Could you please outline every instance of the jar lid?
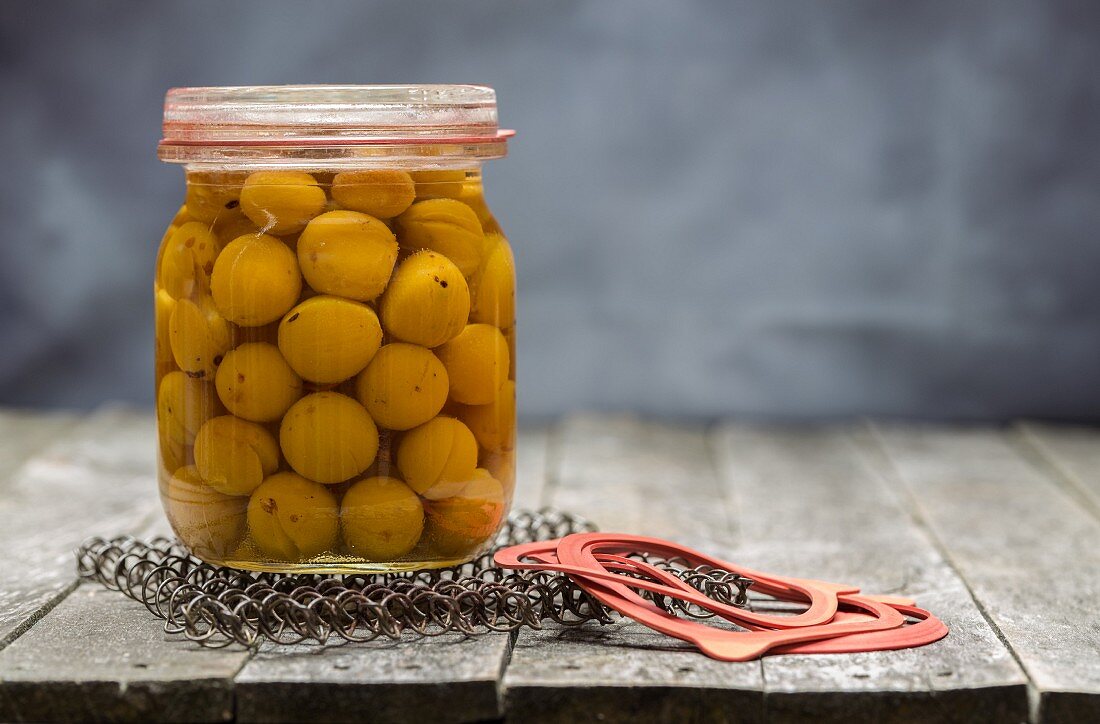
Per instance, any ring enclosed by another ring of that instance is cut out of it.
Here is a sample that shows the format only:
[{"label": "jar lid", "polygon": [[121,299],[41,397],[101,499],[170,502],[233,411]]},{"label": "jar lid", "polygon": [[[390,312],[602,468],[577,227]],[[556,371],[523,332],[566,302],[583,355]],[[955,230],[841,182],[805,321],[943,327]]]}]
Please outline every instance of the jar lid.
[{"label": "jar lid", "polygon": [[[506,141],[515,132],[498,128],[495,90],[479,85],[290,85],[286,86],[203,87],[169,89],[165,99],[162,139],[158,146],[160,159],[172,162],[212,160],[202,149],[220,149],[236,156],[232,149],[254,149],[246,154],[254,157],[260,148],[306,149],[332,149],[360,147],[405,148],[396,155],[434,155],[493,158],[505,155]],[[435,153],[409,147],[452,147]]]}]

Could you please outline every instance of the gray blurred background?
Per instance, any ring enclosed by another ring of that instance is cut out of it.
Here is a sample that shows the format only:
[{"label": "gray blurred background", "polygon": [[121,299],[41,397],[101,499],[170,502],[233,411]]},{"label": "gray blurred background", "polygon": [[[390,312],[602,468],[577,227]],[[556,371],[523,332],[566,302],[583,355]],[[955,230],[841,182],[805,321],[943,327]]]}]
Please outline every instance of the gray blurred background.
[{"label": "gray blurred background", "polygon": [[723,414],[799,419],[866,414],[995,420],[1020,415],[1073,419],[1100,419],[1100,4],[1093,2],[563,2],[396,2],[47,2],[2,4],[0,38],[0,161],[0,404],[88,407],[112,398],[149,403],[152,397],[152,265],[161,232],[182,199],[182,171],[155,160],[163,93],[169,86],[301,83],[478,82],[497,87],[503,125],[519,130],[509,157],[487,168],[488,200],[514,243],[519,268],[521,413],[538,417],[576,408],[628,409],[690,417]]}]

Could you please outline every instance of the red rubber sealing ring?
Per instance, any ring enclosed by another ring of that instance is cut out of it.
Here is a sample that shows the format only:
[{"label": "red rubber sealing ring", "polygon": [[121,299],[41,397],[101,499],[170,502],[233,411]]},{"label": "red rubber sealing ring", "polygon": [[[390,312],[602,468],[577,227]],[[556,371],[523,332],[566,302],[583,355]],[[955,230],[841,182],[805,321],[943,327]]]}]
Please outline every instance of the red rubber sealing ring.
[{"label": "red rubber sealing ring", "polygon": [[[772,649],[782,645],[805,643],[847,634],[863,633],[897,628],[904,624],[904,617],[890,606],[851,595],[839,595],[839,602],[865,610],[872,618],[846,623],[828,623],[798,628],[742,632],[722,629],[678,617],[659,608],[621,584],[611,584],[611,589],[582,577],[575,580],[579,586],[605,605],[654,630],[691,643],[711,658],[727,661],[745,661],[758,658]],[[676,592],[670,595],[686,600],[687,595]]]},{"label": "red rubber sealing ring", "polygon": [[[549,570],[567,574],[571,577],[588,579],[614,590],[623,591],[622,587],[627,586],[675,597],[692,593],[712,604],[718,604],[670,574],[664,580],[664,572],[654,568],[649,577],[663,579],[666,585],[626,577],[610,572],[597,563],[593,565],[578,565],[561,563],[557,555],[557,547],[559,540],[523,544],[499,550],[494,557],[495,564],[505,568],[533,570]],[[772,628],[795,628],[819,625],[829,622],[837,612],[838,600],[836,590],[801,583],[775,592],[776,599],[791,601],[810,601],[810,607],[796,615],[776,615],[762,614],[731,606],[729,611],[719,614],[735,623]],[[707,606],[704,602],[690,600],[698,605]],[[536,563],[523,562],[533,558],[540,562]],[[653,568],[645,565],[638,568]]]},{"label": "red rubber sealing ring", "polygon": [[847,635],[831,639],[779,647],[770,652],[777,654],[821,654],[858,653],[919,647],[943,639],[949,632],[948,627],[938,618],[928,611],[912,605],[889,604],[905,616],[921,620],[913,624],[907,624],[894,631],[872,632]]},{"label": "red rubber sealing ring", "polygon": [[[895,629],[844,634],[836,638],[780,647],[775,653],[851,653],[914,647],[937,641],[947,635],[948,629],[942,621],[929,612],[916,606],[910,599],[893,596],[841,596],[841,601],[856,599],[866,602],[872,601],[889,606],[910,617],[920,619],[917,624],[905,624]],[[648,574],[666,581],[669,585],[683,591],[698,592],[677,577],[662,570],[639,561],[603,554],[596,557],[604,561],[611,559],[630,564],[636,570],[648,570]],[[834,621],[847,621],[866,620],[866,615],[838,611]],[[720,609],[691,601],[728,619]],[[688,600],[686,596],[680,600]]]},{"label": "red rubber sealing ring", "polygon": [[[571,535],[559,540],[519,545],[498,551],[494,560],[504,568],[558,571],[569,575],[580,587],[605,605],[655,630],[689,642],[714,659],[744,661],[769,653],[843,653],[905,648],[934,642],[949,633],[947,627],[928,611],[916,607],[912,600],[897,596],[858,595],[858,587],[808,579],[780,576],[739,566],[668,541],[640,536],[595,533]],[[673,574],[626,555],[641,553],[681,559],[692,565],[722,569],[753,579],[753,589],[781,600],[809,602],[807,610],[793,616],[774,616],[747,611],[710,598]],[[750,631],[730,631],[674,616],[637,594],[635,590],[646,590],[697,605]],[[908,623],[906,617],[918,619],[917,623]]]},{"label": "red rubber sealing ring", "polygon": [[[861,598],[887,605],[912,618],[921,619],[917,624],[905,624],[900,632],[847,634],[833,639],[779,647],[774,653],[845,653],[913,647],[933,642],[947,635],[948,629],[940,620],[927,611],[917,607],[910,599],[894,596],[877,596],[861,594]],[[597,559],[607,567],[609,563],[614,569],[642,573],[688,593],[699,593],[697,589],[690,587],[680,578],[664,570],[638,560],[605,554],[597,554]],[[743,609],[725,606],[721,607],[706,607],[722,617],[749,628],[754,628],[753,624],[746,622]],[[838,610],[832,622],[867,620],[867,615]],[[656,586],[634,585],[633,588],[663,592]],[[734,611],[736,615],[726,615],[725,611]]]},{"label": "red rubber sealing ring", "polygon": [[669,541],[650,537],[625,534],[584,533],[567,536],[559,541],[559,560],[563,562],[573,562],[560,555],[564,550],[567,556],[585,546],[599,544],[601,552],[622,554],[645,553],[671,558],[681,558],[693,566],[703,565],[733,572],[755,581],[754,590],[770,595],[781,596],[783,592],[794,593],[800,586],[809,585],[834,590],[838,593],[859,593],[859,587],[817,580],[781,576],[744,567]]}]

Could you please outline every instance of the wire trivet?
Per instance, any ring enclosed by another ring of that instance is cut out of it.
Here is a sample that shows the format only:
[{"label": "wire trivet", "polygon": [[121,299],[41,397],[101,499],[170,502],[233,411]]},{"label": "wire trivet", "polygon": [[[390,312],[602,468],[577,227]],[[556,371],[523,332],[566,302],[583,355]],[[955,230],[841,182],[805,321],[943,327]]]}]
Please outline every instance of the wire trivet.
[{"label": "wire trivet", "polygon": [[[510,515],[491,551],[472,561],[452,568],[371,575],[272,574],[209,565],[194,557],[176,540],[160,537],[145,541],[127,537],[89,539],[76,552],[79,575],[141,602],[153,615],[165,621],[164,630],[212,648],[235,644],[252,647],[265,640],[285,645],[311,640],[325,644],[331,637],[354,643],[409,633],[425,637],[457,631],[469,635],[487,631],[511,631],[523,627],[540,628],[545,620],[571,626],[593,621],[606,625],[617,617],[564,574],[512,571],[494,566],[492,553],[501,547],[596,530],[594,525],[580,517],[546,508],[537,512],[519,511]],[[688,568],[677,561],[651,558],[647,561],[672,573],[713,599],[744,608],[751,580],[734,573],[706,567]],[[648,598],[666,611],[706,619],[713,613],[656,595]]]}]

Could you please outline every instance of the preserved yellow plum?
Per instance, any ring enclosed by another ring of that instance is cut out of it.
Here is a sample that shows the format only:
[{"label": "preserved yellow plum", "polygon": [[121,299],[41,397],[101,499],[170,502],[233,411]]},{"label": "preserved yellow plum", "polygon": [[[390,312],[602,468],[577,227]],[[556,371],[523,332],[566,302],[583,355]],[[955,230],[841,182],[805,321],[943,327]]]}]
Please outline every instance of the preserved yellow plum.
[{"label": "preserved yellow plum", "polygon": [[495,451],[510,450],[514,447],[516,423],[515,384],[512,380],[506,380],[492,402],[484,405],[462,406],[457,417],[470,429],[478,443],[484,450]]},{"label": "preserved yellow plum", "polygon": [[335,392],[325,391],[305,396],[287,411],[280,426],[280,445],[287,462],[297,473],[317,482],[328,484],[343,482],[361,473],[373,463],[378,450],[379,436],[374,422],[363,406],[351,398]]},{"label": "preserved yellow plum", "polygon": [[424,249],[437,252],[448,258],[468,277],[478,268],[485,243],[483,230],[475,212],[468,206],[457,200],[446,198],[436,198],[416,202],[406,211],[395,219],[398,240],[402,248],[413,252]]},{"label": "preserved yellow plum", "polygon": [[436,349],[435,353],[446,368],[450,385],[450,395],[455,401],[470,405],[482,405],[494,402],[509,373],[509,360],[508,343],[499,329],[489,324],[469,324],[454,338]]},{"label": "preserved yellow plum", "polygon": [[228,243],[214,264],[211,279],[211,289],[216,307],[227,320],[242,326],[262,326],[280,319],[297,301],[301,292],[302,281],[296,256],[285,244],[276,238],[265,234],[241,236]]},{"label": "preserved yellow plum", "polygon": [[382,330],[377,314],[367,305],[339,297],[323,295],[309,298],[291,309],[283,318],[278,327],[278,346],[290,366],[304,379],[319,383],[338,383],[353,377],[364,369],[380,348],[382,337]]},{"label": "preserved yellow plum", "polygon": [[409,256],[398,266],[381,300],[381,316],[386,332],[399,340],[431,348],[436,347],[457,335],[465,327],[470,311],[470,293],[466,280],[457,266],[444,256],[430,251],[422,251]]},{"label": "preserved yellow plum", "polygon": [[157,413],[160,430],[167,440],[191,446],[201,426],[210,418],[221,413],[222,409],[210,383],[189,376],[180,370],[164,375],[159,384]]},{"label": "preserved yellow plum", "polygon": [[171,476],[172,472],[192,462],[191,455],[192,448],[177,440],[172,439],[164,432],[158,429],[158,475],[162,480],[162,487],[165,476]]},{"label": "preserved yellow plum", "polygon": [[396,460],[398,468],[410,487],[423,497],[430,499],[446,498],[454,495],[469,482],[477,465],[478,451],[477,443],[471,431],[461,422],[454,418],[439,416],[405,434],[398,445]]},{"label": "preserved yellow plum", "polygon": [[157,380],[162,379],[164,375],[173,370],[177,369],[171,345],[169,326],[171,318],[175,308],[176,301],[166,290],[162,289],[158,285],[155,291],[155,325],[156,329],[155,344],[155,371]]},{"label": "preserved yellow plum", "polygon": [[466,171],[459,169],[430,169],[413,171],[409,174],[415,183],[415,194],[418,199],[439,198],[458,198],[463,192],[463,186],[466,179]]},{"label": "preserved yellow plum", "polygon": [[431,351],[421,346],[404,343],[391,343],[381,348],[357,379],[356,388],[357,398],[379,425],[394,430],[407,430],[426,422],[439,413],[447,399],[449,384],[447,373],[442,363]]},{"label": "preserved yellow plum", "polygon": [[328,488],[292,472],[280,472],[269,477],[252,493],[247,506],[248,529],[252,541],[262,553],[274,559],[291,562],[308,559],[335,548],[338,542],[338,506],[336,498]]},{"label": "preserved yellow plum", "polygon": [[195,466],[202,480],[212,488],[221,493],[233,496],[247,496],[261,484],[264,478],[276,472],[280,461],[279,447],[273,435],[262,426],[231,415],[225,415],[210,419],[199,429],[194,446]]},{"label": "preserved yellow plum", "polygon": [[502,485],[483,468],[478,468],[467,485],[455,496],[426,503],[430,545],[444,555],[461,555],[468,554],[484,544],[496,531],[503,517],[505,505],[505,497]]},{"label": "preserved yellow plum", "polygon": [[242,186],[247,174],[239,172],[193,172],[187,175],[187,187],[185,205],[189,217],[209,225],[230,215],[240,215],[240,198]]},{"label": "preserved yellow plum", "polygon": [[394,169],[373,169],[336,173],[332,181],[331,192],[333,200],[346,209],[361,212],[380,219],[387,219],[399,215],[409,207],[416,197],[416,187],[411,176],[407,172]]},{"label": "preserved yellow plum", "polygon": [[274,345],[265,342],[244,343],[226,354],[218,368],[215,379],[218,396],[227,409],[235,415],[253,422],[273,422],[279,420],[283,415],[303,394],[301,379],[288,364]]},{"label": "preserved yellow plum", "polygon": [[483,230],[486,234],[493,233],[499,234],[501,230],[499,225],[489,208],[485,200],[480,180],[475,180],[466,183],[457,198],[472,208],[480,221]]},{"label": "preserved yellow plum", "polygon": [[295,233],[304,229],[307,223],[326,208],[327,196],[314,177],[308,173],[297,171],[258,171],[249,175],[245,181],[239,197],[241,211],[265,233],[280,235]]},{"label": "preserved yellow plum", "polygon": [[242,236],[257,236],[261,235],[259,228],[239,210],[235,213],[222,215],[211,225],[211,229],[223,247],[230,242]]},{"label": "preserved yellow plum", "polygon": [[194,466],[178,468],[168,481],[164,496],[167,517],[175,533],[196,555],[217,561],[222,560],[235,550],[244,535],[246,519],[246,499],[224,495],[205,483]]},{"label": "preserved yellow plum", "polygon": [[404,482],[392,477],[376,476],[358,481],[349,488],[342,499],[340,513],[341,527],[344,543],[349,553],[374,561],[395,560],[409,553],[419,541],[424,525],[424,511],[420,499]]},{"label": "preserved yellow plum", "polygon": [[397,259],[398,245],[393,233],[380,219],[354,211],[339,210],[327,212],[312,220],[299,237],[297,243],[297,254],[302,274],[309,285],[318,292],[363,301],[370,301],[378,297],[385,289]]},{"label": "preserved yellow plum", "polygon": [[232,332],[230,326],[218,312],[209,298],[202,298],[199,305],[189,299],[181,299],[175,304],[168,323],[168,331],[173,358],[180,369],[194,377],[212,376],[232,343]]},{"label": "preserved yellow plum", "polygon": [[160,252],[158,279],[160,286],[176,299],[189,298],[209,289],[211,274],[220,251],[219,241],[204,223],[191,221],[180,225],[170,236]]},{"label": "preserved yellow plum", "polygon": [[187,209],[186,204],[180,206],[172,220],[169,227],[169,234],[184,223],[194,220],[189,215]]},{"label": "preserved yellow plum", "polygon": [[486,257],[470,280],[471,298],[471,309],[469,318],[471,322],[491,324],[503,330],[512,327],[515,322],[515,285],[514,260],[510,246],[504,237],[498,234],[486,235]]}]

